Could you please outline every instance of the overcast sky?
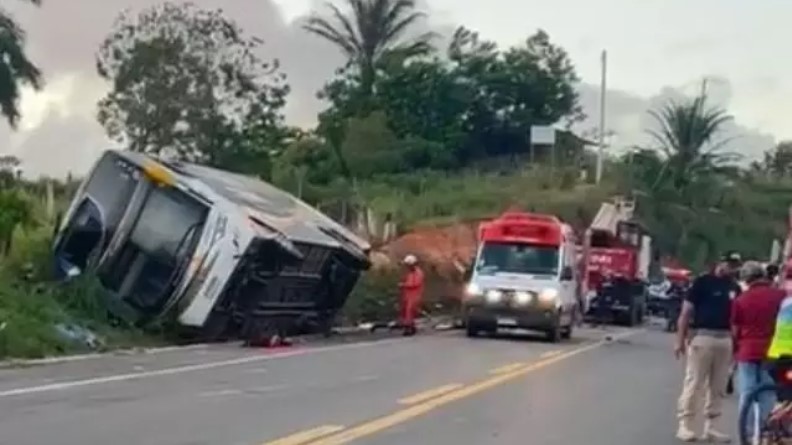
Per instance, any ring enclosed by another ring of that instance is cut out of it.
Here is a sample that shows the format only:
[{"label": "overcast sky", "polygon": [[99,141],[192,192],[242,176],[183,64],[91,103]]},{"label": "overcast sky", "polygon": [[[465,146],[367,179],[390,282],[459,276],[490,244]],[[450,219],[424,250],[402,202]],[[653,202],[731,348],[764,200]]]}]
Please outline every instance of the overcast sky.
[{"label": "overcast sky", "polygon": [[[604,47],[609,52],[607,127],[616,133],[612,143],[617,148],[645,142],[646,110],[667,98],[696,93],[704,76],[708,77],[712,97],[737,118],[727,132],[739,138],[729,147],[754,158],[779,139],[792,138],[792,75],[792,61],[786,50],[792,35],[787,23],[792,14],[792,0],[776,0],[424,0],[434,27],[447,31],[462,24],[505,46],[517,44],[538,28],[544,28],[555,42],[567,48],[582,77],[581,100],[590,118],[579,130],[594,128],[598,115],[599,53]],[[101,150],[111,146],[95,119],[95,105],[107,87],[95,74],[94,53],[121,9],[155,4],[155,0],[45,0],[42,9],[11,1],[4,2],[28,31],[28,52],[46,73],[46,90],[25,95],[22,108],[24,119],[15,133],[0,123],[0,154],[9,153],[22,157],[28,174],[64,175],[67,171],[83,173]],[[293,88],[286,114],[290,123],[309,126],[323,105],[314,98],[316,92],[341,62],[341,56],[330,46],[301,31],[298,22],[317,2],[310,0],[194,0],[201,7],[221,7],[248,32],[266,39],[265,56],[279,58]]]}]

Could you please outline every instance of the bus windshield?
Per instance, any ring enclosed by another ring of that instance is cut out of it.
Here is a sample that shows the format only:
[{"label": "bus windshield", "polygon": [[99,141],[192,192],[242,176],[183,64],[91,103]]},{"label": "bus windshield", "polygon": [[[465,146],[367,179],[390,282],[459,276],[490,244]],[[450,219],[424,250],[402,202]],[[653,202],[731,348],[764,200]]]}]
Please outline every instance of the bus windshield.
[{"label": "bus windshield", "polygon": [[559,246],[543,246],[518,243],[486,242],[481,249],[476,268],[477,273],[486,275],[502,273],[542,275],[557,275],[559,270]]}]

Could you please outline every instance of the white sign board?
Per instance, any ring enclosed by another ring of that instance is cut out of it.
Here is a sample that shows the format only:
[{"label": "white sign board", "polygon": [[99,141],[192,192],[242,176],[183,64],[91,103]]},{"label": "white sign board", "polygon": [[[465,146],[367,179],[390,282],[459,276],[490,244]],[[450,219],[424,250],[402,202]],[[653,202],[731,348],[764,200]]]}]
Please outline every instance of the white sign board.
[{"label": "white sign board", "polygon": [[554,145],[556,141],[556,131],[554,127],[550,126],[542,126],[536,125],[531,127],[530,133],[531,139],[531,145]]}]

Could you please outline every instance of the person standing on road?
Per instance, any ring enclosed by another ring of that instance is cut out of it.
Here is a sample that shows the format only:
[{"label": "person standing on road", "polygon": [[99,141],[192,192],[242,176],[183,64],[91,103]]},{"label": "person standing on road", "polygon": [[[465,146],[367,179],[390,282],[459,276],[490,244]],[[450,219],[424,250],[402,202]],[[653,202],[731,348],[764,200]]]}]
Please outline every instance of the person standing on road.
[{"label": "person standing on road", "polygon": [[732,347],[730,324],[732,298],[740,293],[740,288],[734,276],[741,264],[741,259],[738,253],[729,253],[722,258],[712,272],[706,273],[696,278],[685,296],[678,321],[677,334],[674,353],[678,359],[686,355],[686,371],[682,390],[678,403],[678,424],[677,438],[690,443],[700,438],[693,430],[693,421],[706,393],[705,410],[704,440],[726,443],[730,441],[730,437],[717,429],[715,423],[721,415],[721,408],[732,360]]},{"label": "person standing on road", "polygon": [[404,335],[409,336],[416,334],[415,319],[420,308],[424,289],[424,275],[415,256],[410,254],[405,257],[403,261],[406,271],[403,279],[399,285],[401,293],[400,303],[401,307],[400,325],[404,330]]},{"label": "person standing on road", "polygon": [[[731,322],[737,368],[737,387],[739,395],[739,408],[741,413],[750,392],[760,385],[773,383],[773,379],[767,369],[766,357],[773,336],[776,318],[781,304],[785,297],[785,292],[772,286],[762,265],[757,262],[749,261],[742,267],[741,276],[749,288],[735,300],[732,307]],[[759,402],[759,416],[762,421],[768,416],[775,402],[772,394],[767,392]],[[755,423],[752,419],[748,424],[749,437],[752,437],[751,429]]]}]

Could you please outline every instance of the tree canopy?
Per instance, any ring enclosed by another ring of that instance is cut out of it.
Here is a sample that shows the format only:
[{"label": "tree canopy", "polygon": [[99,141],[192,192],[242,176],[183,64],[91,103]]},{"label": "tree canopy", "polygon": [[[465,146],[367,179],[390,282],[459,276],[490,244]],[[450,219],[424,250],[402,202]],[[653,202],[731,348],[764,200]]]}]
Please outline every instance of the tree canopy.
[{"label": "tree canopy", "polygon": [[[27,85],[37,90],[42,87],[43,79],[41,71],[27,56],[24,50],[26,36],[24,31],[13,18],[4,10],[0,7],[0,111],[10,125],[15,128],[20,118],[19,105],[21,86]],[[25,0],[37,6],[41,4],[41,0]]]},{"label": "tree canopy", "polygon": [[279,148],[286,136],[283,126],[282,110],[289,88],[276,60],[262,61],[259,55],[263,42],[257,38],[245,37],[241,29],[218,10],[201,10],[190,4],[183,5],[167,2],[136,14],[122,13],[117,20],[114,29],[104,41],[97,56],[97,69],[100,75],[111,83],[111,91],[100,101],[98,117],[110,137],[134,151],[198,161],[236,170],[248,168],[252,159],[267,158],[270,150]]},{"label": "tree canopy", "polygon": [[305,30],[332,43],[340,49],[348,59],[347,68],[352,68],[359,80],[358,93],[363,97],[369,97],[373,92],[377,68],[381,65],[383,59],[396,56],[403,59],[426,55],[432,51],[431,41],[435,33],[428,32],[409,38],[404,37],[426,14],[417,10],[415,0],[346,0],[348,12],[344,13],[340,8],[331,2],[326,3],[331,19],[319,14],[313,14],[304,26]]}]

